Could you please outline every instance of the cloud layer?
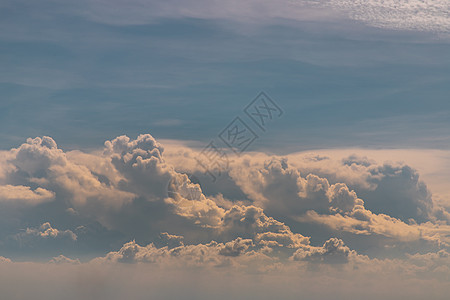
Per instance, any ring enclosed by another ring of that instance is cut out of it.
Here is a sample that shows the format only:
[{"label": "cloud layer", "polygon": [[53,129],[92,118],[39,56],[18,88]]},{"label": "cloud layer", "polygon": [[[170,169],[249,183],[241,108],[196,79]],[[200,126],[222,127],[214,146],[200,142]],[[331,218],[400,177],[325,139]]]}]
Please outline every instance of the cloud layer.
[{"label": "cloud layer", "polygon": [[381,163],[353,155],[339,161],[323,155],[295,154],[280,157],[257,153],[234,158],[215,183],[196,162],[198,150],[172,144],[167,150],[148,133],[132,139],[124,135],[105,142],[105,148],[87,153],[79,151],[64,152],[51,137],[29,139],[17,148],[2,152],[0,176],[0,204],[2,208],[1,252],[4,256],[2,264],[17,264],[14,259],[45,260],[54,265],[86,266],[137,265],[152,265],[163,270],[201,268],[214,272],[221,269],[236,272],[266,274],[273,272],[290,274],[296,270],[303,272],[330,270],[357,270],[367,275],[379,268],[391,275],[402,273],[417,279],[438,280],[450,277],[449,244],[450,229],[448,209],[433,201],[431,192],[415,170],[401,163]]},{"label": "cloud layer", "polygon": [[268,23],[283,20],[313,20],[324,21],[348,19],[364,22],[370,26],[393,29],[443,32],[450,32],[450,22],[448,16],[450,9],[448,1],[395,0],[383,1],[357,1],[337,0],[317,1],[313,0],[283,1],[266,0],[262,1],[228,1],[224,2],[199,0],[191,1],[181,1],[175,0],[162,3],[157,1],[141,1],[137,0],[129,2],[109,1],[107,8],[102,0],[89,0],[84,3],[92,9],[83,12],[87,17],[96,21],[115,24],[142,24],[151,23],[156,18],[180,18],[221,19],[257,23]]}]

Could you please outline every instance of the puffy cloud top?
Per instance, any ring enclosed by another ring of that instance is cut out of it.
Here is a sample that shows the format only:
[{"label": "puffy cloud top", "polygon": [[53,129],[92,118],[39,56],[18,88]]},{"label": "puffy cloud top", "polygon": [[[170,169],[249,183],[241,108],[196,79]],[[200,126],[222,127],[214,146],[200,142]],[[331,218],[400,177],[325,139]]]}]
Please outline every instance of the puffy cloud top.
[{"label": "puffy cloud top", "polygon": [[[18,249],[59,246],[63,254],[72,246],[87,252],[94,243],[108,253],[95,261],[107,262],[175,264],[212,266],[249,265],[259,261],[270,264],[278,262],[305,264],[344,265],[367,262],[368,258],[358,248],[360,240],[365,239],[377,247],[374,253],[394,252],[395,247],[402,247],[405,254],[413,255],[418,246],[443,254],[448,252],[450,227],[446,221],[447,208],[434,205],[431,195],[415,170],[402,164],[378,164],[372,160],[354,157],[337,162],[326,157],[268,156],[261,154],[245,155],[232,161],[213,193],[202,169],[195,162],[196,150],[181,148],[165,150],[150,134],[144,134],[134,139],[123,136],[105,142],[104,150],[85,153],[79,151],[63,152],[50,137],[30,139],[19,147],[6,152],[0,164],[0,202],[3,212],[0,247],[12,253]],[[59,257],[53,259],[55,263],[72,261]],[[238,192],[228,193],[228,186]],[[123,240],[132,240],[124,245]]]}]

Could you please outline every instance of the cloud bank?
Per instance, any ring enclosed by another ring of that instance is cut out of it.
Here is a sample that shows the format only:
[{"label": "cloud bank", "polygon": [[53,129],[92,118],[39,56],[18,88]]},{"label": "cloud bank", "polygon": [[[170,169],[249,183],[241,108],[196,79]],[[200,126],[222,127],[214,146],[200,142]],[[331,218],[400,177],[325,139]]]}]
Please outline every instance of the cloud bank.
[{"label": "cloud bank", "polygon": [[[401,163],[382,163],[354,155],[338,160],[319,154],[293,154],[282,156],[271,156],[261,153],[253,153],[234,158],[217,181],[213,182],[195,160],[199,150],[173,144],[166,149],[148,133],[133,139],[123,136],[105,142],[105,148],[89,152],[76,151],[64,152],[51,137],[29,139],[18,147],[1,153],[0,170],[0,203],[2,214],[0,240],[1,262],[10,268],[34,268],[37,261],[47,260],[49,264],[63,268],[96,269],[143,265],[145,270],[156,268],[165,274],[171,270],[201,269],[224,276],[228,271],[247,276],[251,274],[278,276],[290,275],[321,277],[327,269],[332,273],[347,272],[350,276],[369,276],[379,270],[394,277],[401,273],[406,281],[431,280],[437,285],[450,276],[449,243],[450,232],[448,208],[433,201],[432,193],[413,168]],[[18,263],[24,259],[31,263]]]}]

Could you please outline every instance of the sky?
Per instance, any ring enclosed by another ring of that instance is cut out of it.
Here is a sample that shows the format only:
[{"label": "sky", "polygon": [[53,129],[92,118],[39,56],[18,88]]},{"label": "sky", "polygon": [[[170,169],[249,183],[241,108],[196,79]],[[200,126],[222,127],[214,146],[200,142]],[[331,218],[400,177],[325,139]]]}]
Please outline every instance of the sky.
[{"label": "sky", "polygon": [[448,299],[450,274],[450,100],[450,3],[445,0],[387,0],[383,1],[311,0],[184,0],[147,0],[13,1],[0,1],[0,212],[0,298],[5,299],[217,299]]}]

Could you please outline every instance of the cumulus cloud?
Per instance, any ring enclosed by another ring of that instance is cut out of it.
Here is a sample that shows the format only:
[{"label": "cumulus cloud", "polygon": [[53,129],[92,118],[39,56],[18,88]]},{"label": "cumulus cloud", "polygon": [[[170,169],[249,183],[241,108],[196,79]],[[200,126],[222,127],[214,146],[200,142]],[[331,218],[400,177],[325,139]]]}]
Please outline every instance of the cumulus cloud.
[{"label": "cumulus cloud", "polygon": [[[0,189],[4,205],[3,232],[3,247],[11,244],[11,236],[20,242],[20,250],[44,245],[28,242],[31,237],[46,241],[67,240],[88,252],[94,240],[110,253],[100,260],[118,262],[149,262],[190,261],[220,266],[237,263],[245,256],[248,261],[261,259],[270,261],[290,257],[299,263],[350,264],[357,258],[363,260],[364,248],[359,247],[357,237],[370,238],[377,247],[372,253],[389,253],[396,243],[411,244],[402,250],[413,255],[416,243],[423,242],[423,250],[447,250],[449,230],[446,218],[447,209],[435,204],[427,187],[419,178],[418,172],[406,165],[398,163],[380,163],[360,156],[351,156],[336,160],[324,155],[291,154],[283,157],[254,153],[233,159],[217,183],[211,183],[195,161],[196,150],[171,144],[166,149],[149,134],[143,134],[134,139],[123,135],[105,142],[105,147],[88,153],[77,151],[65,152],[49,137],[31,139],[17,148],[6,151],[1,164]],[[110,248],[124,245],[117,251]],[[133,241],[123,245],[124,239]]]},{"label": "cumulus cloud", "polygon": [[164,148],[149,134],[141,135],[136,139],[132,140],[126,136],[121,136],[116,138],[111,141],[105,141],[105,147],[104,154],[110,157],[113,165],[124,177],[119,183],[121,189],[136,193],[151,201],[159,199],[167,194],[167,185],[173,175],[173,171],[171,167],[164,162],[162,155]]},{"label": "cumulus cloud", "polygon": [[27,228],[25,232],[25,235],[30,235],[39,237],[44,238],[64,238],[66,237],[71,239],[72,240],[76,241],[77,239],[77,235],[70,230],[59,230],[55,228],[53,228],[49,222],[45,222],[38,228]]},{"label": "cumulus cloud", "polygon": [[[184,281],[197,271],[209,278],[217,275],[221,282],[229,282],[222,276],[257,276],[259,281],[268,276],[267,284],[292,278],[305,283],[302,296],[310,285],[336,281],[336,286],[358,282],[365,286],[359,295],[367,294],[367,282],[389,278],[383,285],[393,282],[404,285],[409,291],[421,284],[422,289],[414,290],[411,299],[422,292],[428,281],[439,287],[433,298],[439,299],[450,276],[449,243],[450,229],[446,217],[447,209],[434,202],[431,193],[413,168],[401,163],[382,163],[359,156],[346,156],[343,160],[321,155],[292,154],[281,157],[255,153],[234,159],[217,182],[213,184],[194,161],[197,150],[170,145],[165,148],[150,135],[146,134],[133,139],[123,136],[107,141],[104,148],[87,153],[79,151],[63,152],[50,137],[30,139],[19,147],[3,153],[0,165],[1,215],[0,246],[2,253],[13,260],[0,257],[1,270],[12,276],[44,269],[50,277],[61,270],[76,277],[64,284],[66,290],[77,284],[78,299],[115,299],[103,293],[105,284],[122,286],[131,282],[119,277],[127,272],[136,284],[148,287],[149,274],[167,275],[173,287],[173,272],[183,272]],[[13,262],[16,258],[31,257],[37,253],[47,264]],[[373,246],[369,251],[358,243],[358,238]],[[16,292],[10,285],[4,285],[2,291]],[[283,295],[280,290],[270,298]],[[56,296],[45,289],[49,297]],[[268,291],[257,298],[264,299]],[[345,291],[355,291],[348,286]]]},{"label": "cumulus cloud", "polygon": [[309,238],[297,233],[293,233],[289,227],[283,223],[265,215],[263,209],[253,206],[234,206],[223,215],[223,226],[222,231],[226,234],[231,234],[234,236],[253,237],[257,243],[266,246],[275,246],[293,248],[298,247],[302,245],[309,244]]},{"label": "cumulus cloud", "polygon": [[170,248],[172,248],[185,245],[184,244],[183,242],[184,236],[172,235],[166,232],[162,232],[161,235],[162,240],[166,242],[169,245],[166,245]]},{"label": "cumulus cloud", "polygon": [[251,239],[247,239],[237,238],[236,240],[226,243],[223,248],[220,249],[219,254],[226,256],[230,256],[234,257],[240,255],[249,249],[249,247],[253,246],[253,243]]},{"label": "cumulus cloud", "polygon": [[[358,172],[367,174],[364,194],[369,200],[369,207],[375,207],[376,214],[366,207],[366,202],[362,199],[344,183],[336,183],[332,184],[325,178],[312,174],[302,177],[299,170],[290,165],[286,159],[272,159],[260,162],[238,166],[230,171],[231,176],[246,194],[269,213],[286,216],[291,215],[294,219],[306,222],[314,222],[326,224],[335,230],[342,230],[365,235],[375,234],[398,239],[404,241],[421,240],[421,239],[440,242],[446,241],[446,226],[440,226],[445,232],[439,233],[430,229],[428,222],[435,220],[431,196],[424,183],[418,180],[418,175],[411,167],[399,165],[377,165],[365,160],[349,159],[342,162],[343,168],[356,166]],[[421,227],[416,223],[424,223]]]},{"label": "cumulus cloud", "polygon": [[331,209],[332,211],[347,212],[352,211],[356,205],[362,206],[365,203],[360,199],[358,199],[356,193],[352,190],[351,192],[346,184],[339,183],[339,184],[332,185],[328,191],[328,195],[330,203]]},{"label": "cumulus cloud", "polygon": [[324,243],[322,247],[310,247],[306,249],[302,248],[298,250],[293,254],[292,259],[295,260],[299,260],[324,263],[323,262],[334,264],[340,264],[347,263],[349,259],[349,256],[357,256],[356,252],[351,250],[346,246],[342,240],[335,238],[331,238]]},{"label": "cumulus cloud", "polygon": [[220,207],[212,200],[204,196],[198,184],[193,184],[184,173],[175,175],[176,180],[169,183],[170,184],[169,188],[171,192],[166,199],[166,203],[171,204],[177,214],[192,220],[197,224],[207,227],[216,228],[220,226],[221,220],[224,213],[224,209]]},{"label": "cumulus cloud", "polygon": [[51,191],[39,187],[34,190],[27,186],[15,186],[6,184],[8,185],[0,186],[0,201],[2,202],[21,203],[29,205],[35,205],[54,200],[55,193]]},{"label": "cumulus cloud", "polygon": [[54,257],[48,262],[51,264],[72,264],[77,265],[75,264],[80,264],[80,263],[79,259],[72,259],[64,256],[64,255],[60,255],[56,257]]},{"label": "cumulus cloud", "polygon": [[[405,221],[412,218],[419,222],[427,221],[434,218],[436,213],[431,192],[416,170],[404,163],[398,162],[378,162],[359,155],[348,155],[348,151],[356,151],[349,150],[344,154],[333,157],[322,154],[317,156],[308,153],[290,155],[291,163],[303,173],[312,173],[325,178],[330,182],[335,183],[342,182],[355,191],[360,198],[364,199],[365,206],[372,211],[378,213],[385,213]],[[425,154],[418,152],[413,154],[413,158]],[[386,158],[391,159],[390,151]],[[397,154],[400,160],[401,155]]]},{"label": "cumulus cloud", "polygon": [[5,263],[11,263],[11,260],[2,256],[0,256],[0,264]]},{"label": "cumulus cloud", "polygon": [[[39,186],[34,190],[35,198],[40,195],[40,199],[52,199],[56,196],[63,197],[69,201],[71,205],[77,208],[81,208],[99,206],[109,209],[116,209],[131,199],[133,195],[102,182],[85,166],[70,161],[62,150],[57,148],[56,142],[51,137],[46,137],[40,138],[38,137],[34,139],[29,139],[18,148],[11,150],[7,162],[10,167],[6,172],[4,181],[3,192],[7,189],[11,197],[19,197],[22,199],[32,199],[30,186]],[[15,185],[14,189],[11,185]],[[22,195],[18,194],[22,191]]]},{"label": "cumulus cloud", "polygon": [[[233,189],[233,193],[227,193],[227,188],[223,188],[224,193],[234,201],[247,207],[252,205],[263,209],[264,213],[289,222],[291,227],[300,230],[306,225],[310,234],[342,234],[346,232],[359,236],[372,237],[374,248],[384,244],[401,243],[414,243],[422,241],[440,247],[448,244],[447,208],[435,204],[430,192],[424,182],[420,180],[417,171],[403,163],[379,162],[360,156],[352,155],[336,159],[320,154],[294,154],[283,157],[272,157],[257,153],[233,159],[223,177],[216,182],[218,186]],[[209,182],[207,177],[201,177],[202,170],[192,162],[195,152],[185,147],[175,153],[169,151],[168,159],[177,169],[192,173],[202,179],[202,185],[207,194],[216,192]],[[207,196],[219,203],[227,203],[227,210],[232,206],[221,198]],[[324,225],[332,231],[326,232],[318,226]],[[414,251],[417,244],[412,245],[408,251]],[[316,224],[316,229],[311,229],[308,224]],[[179,157],[183,157],[185,163],[181,164]],[[386,247],[381,246],[380,250],[385,251]],[[246,197],[250,202],[242,201]],[[292,219],[301,223],[292,223]],[[266,232],[266,236],[275,234]],[[354,244],[353,237],[349,242]]]},{"label": "cumulus cloud", "polygon": [[330,0],[324,1],[323,5],[328,6],[342,10],[348,14],[350,18],[357,20],[363,21],[373,26],[386,28],[418,30],[425,31],[449,32],[450,28],[450,22],[448,16],[450,9],[449,1],[411,0],[363,1],[359,0],[355,1],[341,0]]},{"label": "cumulus cloud", "polygon": [[[191,183],[187,178],[181,180],[179,197],[169,200],[176,208],[177,213],[194,221],[199,225],[216,228],[226,235],[234,231],[237,236],[256,238],[255,240],[271,246],[285,239],[280,245],[295,245],[291,229],[285,230],[262,230],[265,225],[256,226],[257,222],[243,223],[249,220],[262,220],[269,215],[300,221],[304,223],[323,224],[337,232],[344,231],[358,235],[382,236],[402,242],[409,242],[423,240],[440,245],[446,245],[447,226],[436,218],[436,211],[431,198],[431,194],[414,169],[406,165],[395,163],[379,164],[369,159],[352,156],[337,162],[327,157],[309,157],[306,164],[304,160],[296,161],[296,155],[285,158],[269,157],[257,154],[236,159],[225,172],[225,179],[234,183],[251,202],[247,203],[237,200],[244,205],[231,205],[220,197],[205,196],[199,185]],[[178,158],[168,159],[177,165],[179,157],[183,157],[181,169],[199,175],[198,167],[191,161],[196,155],[185,149],[176,153]],[[234,214],[238,214],[234,221],[229,221]],[[259,217],[241,217],[248,214]],[[344,183],[338,180],[348,181],[350,186]],[[274,223],[284,224],[271,218]],[[355,190],[359,191],[364,197],[359,196]],[[305,172],[307,176],[302,176],[300,172]],[[366,205],[375,210],[373,213]]]},{"label": "cumulus cloud", "polygon": [[[433,204],[430,192],[425,184],[419,180],[419,176],[415,170],[408,166],[400,164],[378,164],[352,157],[336,164],[326,157],[319,162],[296,162],[296,156],[289,159],[272,158],[262,162],[256,160],[252,163],[240,162],[233,166],[230,175],[241,189],[251,198],[265,208],[274,211],[284,209],[283,213],[293,212],[300,213],[310,210],[324,213],[330,210],[337,211],[351,211],[355,205],[364,205],[377,213],[386,213],[407,222],[411,218],[419,222],[430,221],[433,217]],[[301,171],[307,173],[305,177],[301,177]],[[326,171],[323,170],[327,164],[331,164]],[[356,190],[350,188],[346,181]],[[354,177],[360,177],[356,182]],[[355,190],[360,193],[359,198]],[[330,184],[330,180],[336,182]]]},{"label": "cumulus cloud", "polygon": [[[261,207],[250,205],[234,205],[227,209],[220,207],[215,201],[204,196],[198,184],[192,184],[186,175],[181,175],[182,180],[178,180],[179,185],[172,188],[178,192],[173,193],[173,198],[167,198],[166,202],[173,206],[175,213],[191,220],[200,226],[206,227],[214,229],[214,234],[226,237],[237,237],[254,238],[258,243],[292,247],[309,243],[309,239],[299,234],[293,233],[288,226],[266,215]],[[189,200],[184,197],[191,196],[193,193],[198,197]],[[190,191],[194,189],[194,193]]]},{"label": "cumulus cloud", "polygon": [[352,212],[347,214],[321,215],[313,211],[309,211],[304,215],[298,218],[298,220],[326,225],[336,231],[345,231],[360,235],[379,235],[394,239],[400,242],[408,242],[424,240],[435,244],[448,246],[450,241],[448,237],[450,233],[450,227],[445,223],[432,223],[430,222],[419,224],[414,223],[410,224],[405,223],[400,220],[384,214],[375,214],[361,207],[357,207]]},{"label": "cumulus cloud", "polygon": [[146,246],[141,246],[134,241],[124,244],[122,248],[116,252],[110,252],[105,257],[95,259],[94,263],[149,263],[158,264],[162,266],[172,266],[177,265],[187,267],[219,267],[230,266],[234,264],[242,264],[249,265],[254,260],[261,262],[270,261],[270,258],[261,253],[254,251],[247,251],[254,246],[252,240],[238,238],[225,244],[212,241],[206,244],[184,245],[172,248],[166,247],[157,248],[153,243]]}]

